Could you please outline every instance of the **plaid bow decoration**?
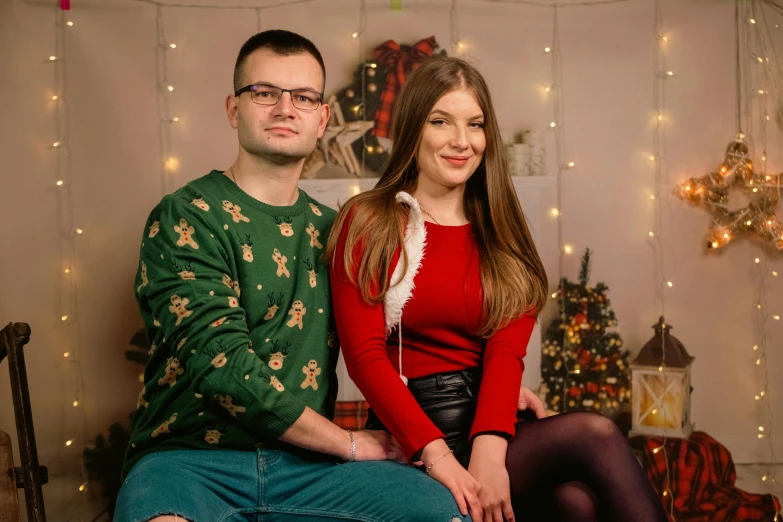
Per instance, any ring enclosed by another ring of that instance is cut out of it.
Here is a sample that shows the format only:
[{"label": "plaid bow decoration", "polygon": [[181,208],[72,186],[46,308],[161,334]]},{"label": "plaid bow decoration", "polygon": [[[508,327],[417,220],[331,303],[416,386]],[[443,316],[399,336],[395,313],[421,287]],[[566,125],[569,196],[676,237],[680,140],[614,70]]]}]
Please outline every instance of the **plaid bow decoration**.
[{"label": "plaid bow decoration", "polygon": [[375,62],[389,68],[386,80],[386,85],[380,99],[380,106],[376,112],[373,136],[388,138],[390,129],[392,111],[398,94],[408,75],[431,56],[436,45],[434,36],[422,40],[410,47],[406,46],[401,47],[394,40],[388,40],[376,48],[373,53]]}]

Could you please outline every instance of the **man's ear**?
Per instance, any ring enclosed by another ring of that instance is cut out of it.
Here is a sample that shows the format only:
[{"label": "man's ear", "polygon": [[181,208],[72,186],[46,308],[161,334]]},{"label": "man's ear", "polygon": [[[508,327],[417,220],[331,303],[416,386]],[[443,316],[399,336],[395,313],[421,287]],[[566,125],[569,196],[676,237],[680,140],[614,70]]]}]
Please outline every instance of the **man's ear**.
[{"label": "man's ear", "polygon": [[321,118],[319,126],[318,134],[318,138],[322,138],[324,134],[325,129],[327,125],[331,115],[331,106],[327,103],[323,103],[321,109]]},{"label": "man's ear", "polygon": [[228,118],[229,123],[233,129],[238,129],[238,99],[232,95],[228,95],[225,102],[226,113]]}]

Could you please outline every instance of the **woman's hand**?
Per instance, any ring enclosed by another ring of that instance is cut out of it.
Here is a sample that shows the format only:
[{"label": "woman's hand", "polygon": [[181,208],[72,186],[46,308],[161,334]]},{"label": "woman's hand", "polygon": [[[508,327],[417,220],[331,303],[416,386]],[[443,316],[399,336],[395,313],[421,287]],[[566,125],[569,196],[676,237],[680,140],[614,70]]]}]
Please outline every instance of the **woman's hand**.
[{"label": "woman's hand", "polygon": [[475,437],[468,470],[481,486],[478,496],[483,512],[483,518],[473,520],[480,522],[503,522],[504,518],[508,522],[515,522],[511,501],[509,476],[505,464],[505,460],[508,442],[500,436],[487,434]]},{"label": "woman's hand", "polygon": [[438,439],[428,444],[422,451],[421,458],[425,466],[429,471],[429,475],[448,488],[454,497],[463,516],[469,514],[474,521],[481,522],[483,517],[483,513],[479,498],[481,487],[479,483],[459,462],[450,451],[447,445],[443,439]]}]

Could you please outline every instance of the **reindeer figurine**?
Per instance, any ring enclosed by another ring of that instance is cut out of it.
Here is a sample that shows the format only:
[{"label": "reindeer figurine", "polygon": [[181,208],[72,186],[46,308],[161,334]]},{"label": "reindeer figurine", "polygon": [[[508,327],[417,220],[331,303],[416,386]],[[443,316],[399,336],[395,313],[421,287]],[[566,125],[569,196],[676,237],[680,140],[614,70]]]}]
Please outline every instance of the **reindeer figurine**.
[{"label": "reindeer figurine", "polygon": [[292,218],[285,216],[287,217],[275,217],[274,219],[276,224],[279,228],[282,235],[286,237],[290,237],[294,235],[294,231],[292,225]]},{"label": "reindeer figurine", "polygon": [[274,293],[268,293],[268,309],[267,313],[263,318],[266,322],[274,318],[278,310],[282,304],[282,302],[284,295],[281,291],[277,300],[274,296]]},{"label": "reindeer figurine", "polygon": [[178,274],[182,280],[196,280],[194,269],[192,265],[189,260],[185,260],[184,268],[177,262],[176,258],[171,258],[170,262],[174,267]]},{"label": "reindeer figurine", "polygon": [[284,357],[288,355],[291,344],[289,341],[285,341],[285,346],[281,341],[271,340],[275,352],[270,354],[268,365],[272,370],[280,370],[283,366]]},{"label": "reindeer figurine", "polygon": [[317,275],[317,266],[314,266],[312,262],[308,259],[305,259],[303,262],[308,271],[309,275],[309,283],[312,289],[317,286],[316,273]]}]

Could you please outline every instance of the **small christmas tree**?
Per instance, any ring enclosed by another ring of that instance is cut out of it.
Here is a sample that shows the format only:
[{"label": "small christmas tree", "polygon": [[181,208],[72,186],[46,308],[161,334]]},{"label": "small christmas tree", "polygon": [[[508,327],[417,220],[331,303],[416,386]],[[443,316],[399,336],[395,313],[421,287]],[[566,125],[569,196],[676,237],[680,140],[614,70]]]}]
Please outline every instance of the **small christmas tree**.
[{"label": "small christmas tree", "polygon": [[607,330],[618,325],[607,295],[608,287],[600,281],[594,288],[588,285],[590,265],[590,249],[583,256],[578,284],[562,278],[556,295],[561,312],[559,317],[548,326],[542,351],[542,378],[545,385],[547,407],[557,412],[576,411],[589,411],[601,413],[614,419],[628,407],[630,396],[628,369],[628,351],[621,348],[623,344],[619,334]]}]

